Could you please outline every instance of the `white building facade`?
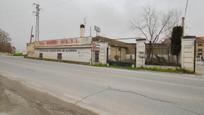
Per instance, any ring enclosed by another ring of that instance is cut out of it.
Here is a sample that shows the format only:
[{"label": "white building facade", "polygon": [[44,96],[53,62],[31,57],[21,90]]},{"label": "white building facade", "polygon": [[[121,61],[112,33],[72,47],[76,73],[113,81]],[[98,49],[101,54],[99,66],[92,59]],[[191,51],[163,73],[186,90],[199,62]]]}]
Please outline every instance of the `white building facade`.
[{"label": "white building facade", "polygon": [[92,37],[84,37],[84,25],[81,25],[80,28],[80,34],[81,34],[79,38],[66,38],[62,39],[46,40],[38,41],[30,43],[27,44],[27,56],[30,57],[34,58],[47,59],[63,61],[73,62],[90,64],[94,64],[98,63],[105,64],[107,63],[107,53],[108,44],[106,43],[100,43],[92,42]]},{"label": "white building facade", "polygon": [[43,59],[47,59],[63,61],[76,62],[82,63],[93,64],[97,63],[106,64],[107,62],[107,52],[108,44],[106,43],[92,43],[92,38],[90,37],[85,37],[83,38],[72,38],[68,39],[50,40],[46,40],[27,44],[27,56],[30,57]]}]

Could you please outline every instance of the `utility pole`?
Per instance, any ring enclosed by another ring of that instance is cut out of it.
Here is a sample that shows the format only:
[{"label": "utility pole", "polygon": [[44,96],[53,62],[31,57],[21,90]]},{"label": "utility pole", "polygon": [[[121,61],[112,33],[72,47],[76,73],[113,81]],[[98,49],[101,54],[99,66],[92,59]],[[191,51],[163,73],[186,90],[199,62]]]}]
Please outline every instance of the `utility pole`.
[{"label": "utility pole", "polygon": [[31,28],[30,41],[30,43],[32,43],[34,35],[33,34],[33,25]]},{"label": "utility pole", "polygon": [[185,33],[185,22],[188,9],[189,0],[186,0],[186,3],[184,15],[182,18],[182,22],[183,32],[183,37]]},{"label": "utility pole", "polygon": [[35,33],[35,41],[39,41],[39,19],[40,9],[40,5],[35,3],[33,4],[35,8],[35,11],[32,12],[35,14],[36,18]]}]

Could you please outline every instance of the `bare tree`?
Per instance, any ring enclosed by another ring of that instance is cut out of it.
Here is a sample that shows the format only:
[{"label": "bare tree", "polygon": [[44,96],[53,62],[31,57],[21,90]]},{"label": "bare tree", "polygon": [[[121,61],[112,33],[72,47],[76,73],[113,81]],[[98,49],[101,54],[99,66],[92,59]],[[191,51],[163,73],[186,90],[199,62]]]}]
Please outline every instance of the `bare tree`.
[{"label": "bare tree", "polygon": [[12,46],[11,43],[11,37],[10,39],[9,34],[4,31],[0,29],[0,52],[7,52],[12,53],[15,49],[16,48]]},{"label": "bare tree", "polygon": [[145,7],[144,10],[143,15],[139,16],[141,17],[137,19],[134,19],[131,21],[131,25],[133,29],[134,30],[138,31],[136,32],[142,34],[145,39],[149,42],[149,50],[147,53],[147,57],[150,58],[151,58],[153,48],[152,45],[153,44],[160,42],[162,39],[163,38],[169,37],[171,36],[172,28],[176,25],[178,24],[179,20],[179,14],[177,11],[173,10],[166,12],[168,13],[163,13],[158,11],[155,9],[151,7]]}]

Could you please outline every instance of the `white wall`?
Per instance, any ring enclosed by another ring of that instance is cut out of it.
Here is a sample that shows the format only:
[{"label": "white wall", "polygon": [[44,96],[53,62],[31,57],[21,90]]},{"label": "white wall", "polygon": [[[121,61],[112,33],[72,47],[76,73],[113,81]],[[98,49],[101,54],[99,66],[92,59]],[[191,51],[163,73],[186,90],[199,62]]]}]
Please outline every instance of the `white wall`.
[{"label": "white wall", "polygon": [[101,43],[99,44],[100,46],[99,58],[99,62],[102,64],[107,64],[107,53],[108,43]]},{"label": "white wall", "polygon": [[43,51],[39,50],[39,53],[43,53],[43,58],[52,59],[56,59],[57,61],[57,55],[58,53],[62,53],[62,60],[69,61],[84,62],[85,62],[89,63],[91,59],[91,48],[83,48],[79,49],[81,48],[75,48],[77,49],[72,49],[76,51],[70,51],[66,52],[65,50],[65,52],[61,51],[53,52],[48,51],[47,53],[47,51]]},{"label": "white wall", "polygon": [[73,52],[67,53],[65,52],[62,57],[63,60],[77,61],[80,62],[88,62],[88,64],[91,60],[91,48],[86,48],[88,49],[77,49],[77,52]]},{"label": "white wall", "polygon": [[136,60],[136,67],[141,67],[145,66],[145,41],[147,40],[143,39],[138,39],[137,41],[137,45],[136,48],[137,46]]},{"label": "white wall", "polygon": [[182,39],[182,61],[181,65],[182,63],[182,68],[185,69],[192,71],[194,71],[195,67],[194,69],[195,65],[194,61],[195,55],[194,55],[195,53],[194,49],[195,47],[195,43],[194,45],[195,39],[196,38],[184,38],[186,39]]}]

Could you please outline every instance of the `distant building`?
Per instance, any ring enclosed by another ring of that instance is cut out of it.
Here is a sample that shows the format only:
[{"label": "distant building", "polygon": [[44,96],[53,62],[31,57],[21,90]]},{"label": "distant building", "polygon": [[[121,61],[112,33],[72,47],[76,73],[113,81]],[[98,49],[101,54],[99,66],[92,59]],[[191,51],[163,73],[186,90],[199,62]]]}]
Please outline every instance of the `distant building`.
[{"label": "distant building", "polygon": [[126,43],[112,39],[104,37],[99,36],[93,37],[85,37],[85,25],[80,25],[80,37],[76,38],[53,39],[51,40],[44,40],[36,42],[28,43],[27,46],[27,56],[30,57],[44,59],[50,59],[55,60],[72,62],[83,63],[87,64],[92,63],[96,64],[97,63],[106,64],[110,61],[126,61],[130,62],[135,63],[135,49],[136,45],[134,44]]},{"label": "distant building", "polygon": [[171,38],[167,38],[163,39],[164,40],[160,43],[163,44],[171,44]]},{"label": "distant building", "polygon": [[204,37],[197,37],[196,40],[196,56],[198,61],[199,61],[203,60],[204,62]]}]

